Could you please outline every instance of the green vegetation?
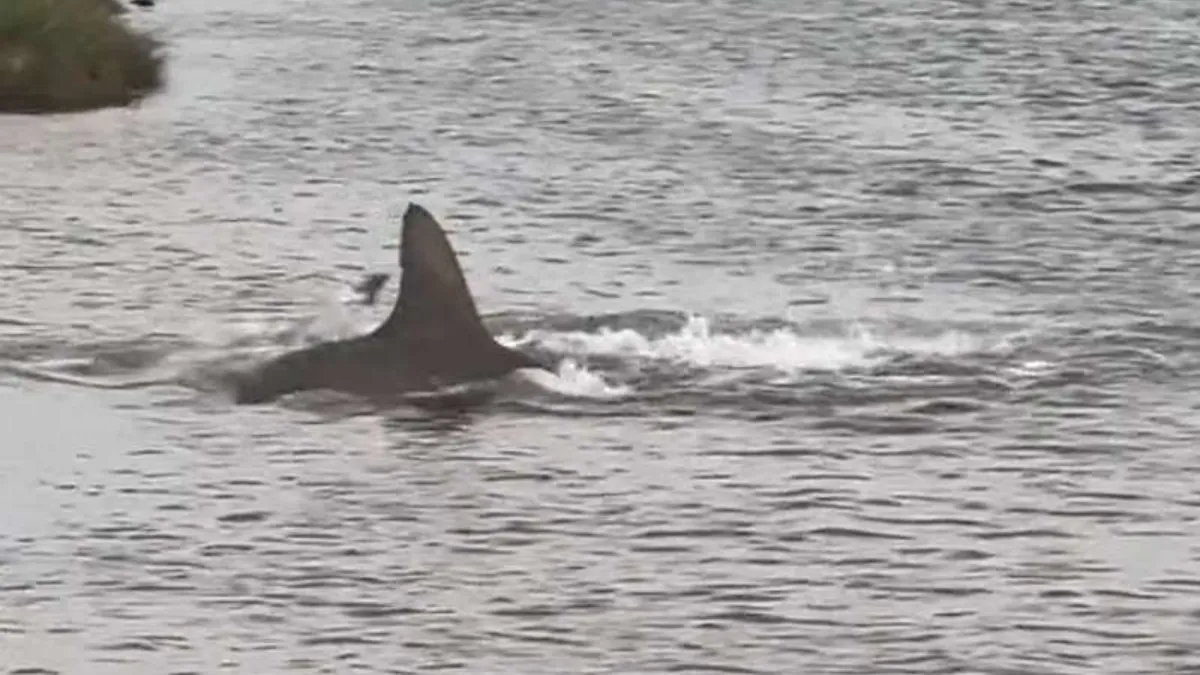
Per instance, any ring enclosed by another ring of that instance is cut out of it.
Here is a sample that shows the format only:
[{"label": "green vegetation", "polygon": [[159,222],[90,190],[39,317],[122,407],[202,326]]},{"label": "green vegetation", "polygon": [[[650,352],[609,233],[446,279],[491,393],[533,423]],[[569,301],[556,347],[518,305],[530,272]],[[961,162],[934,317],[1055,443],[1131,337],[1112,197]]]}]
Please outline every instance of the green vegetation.
[{"label": "green vegetation", "polygon": [[162,62],[157,41],[130,28],[122,17],[125,9],[115,0],[0,0],[0,112],[39,113],[74,111],[131,104],[161,88],[163,83]]}]

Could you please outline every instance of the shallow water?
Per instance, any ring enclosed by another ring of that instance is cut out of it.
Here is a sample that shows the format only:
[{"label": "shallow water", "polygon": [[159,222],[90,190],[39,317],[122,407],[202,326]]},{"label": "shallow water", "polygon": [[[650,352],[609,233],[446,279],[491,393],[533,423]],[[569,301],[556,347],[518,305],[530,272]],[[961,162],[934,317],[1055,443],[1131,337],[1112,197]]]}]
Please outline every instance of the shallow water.
[{"label": "shallow water", "polygon": [[[1200,386],[1200,46],[1193,3],[897,3],[546,2],[164,3],[136,17],[170,42],[170,90],[136,109],[0,121],[0,446],[0,673],[366,672],[1109,673],[1195,672],[1200,630]],[[507,343],[554,356],[558,374],[519,376],[490,406],[457,415],[374,407],[317,393],[258,408],[231,405],[220,374],[306,341],[366,330],[387,310],[355,305],[347,289],[371,271],[394,271],[399,215],[411,198],[443,219],[490,326]]]}]

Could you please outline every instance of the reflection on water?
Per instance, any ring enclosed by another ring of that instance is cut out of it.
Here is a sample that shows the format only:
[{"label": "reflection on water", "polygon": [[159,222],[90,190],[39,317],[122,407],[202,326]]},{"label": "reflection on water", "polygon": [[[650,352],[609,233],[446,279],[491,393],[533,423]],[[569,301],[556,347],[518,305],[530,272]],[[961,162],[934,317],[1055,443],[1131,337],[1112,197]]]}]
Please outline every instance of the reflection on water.
[{"label": "reflection on water", "polygon": [[[1182,672],[1194,665],[1198,554],[1195,440],[1200,434],[1198,278],[1196,44],[1187,2],[968,7],[949,2],[817,4],[376,2],[266,3],[167,3],[138,16],[171,44],[170,91],[136,109],[0,121],[0,525],[0,673],[561,672]],[[411,198],[445,221],[482,310],[503,342],[553,358],[557,372],[515,377],[488,406],[454,414],[313,395],[259,407],[232,406],[222,386],[227,372],[294,345],[372,327],[395,297],[394,276],[375,307],[345,301],[367,273],[395,271],[399,215]]]}]

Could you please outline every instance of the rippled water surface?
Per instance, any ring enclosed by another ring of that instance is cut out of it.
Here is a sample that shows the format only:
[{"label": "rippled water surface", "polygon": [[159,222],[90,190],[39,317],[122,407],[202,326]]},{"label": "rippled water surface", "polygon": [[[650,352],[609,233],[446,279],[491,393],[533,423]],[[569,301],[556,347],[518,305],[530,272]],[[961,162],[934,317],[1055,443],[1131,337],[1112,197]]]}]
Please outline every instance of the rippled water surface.
[{"label": "rippled water surface", "polygon": [[[170,90],[134,109],[0,121],[0,673],[934,673],[1197,673],[1200,657],[1200,12],[1192,2],[704,2],[223,1],[167,3],[134,16],[169,44]],[[223,375],[299,343],[367,330],[387,309],[357,305],[348,289],[369,272],[394,272],[400,213],[414,199],[443,219],[489,325],[506,343],[553,357],[557,373],[520,375],[491,404],[453,416],[308,393],[265,406],[234,406],[220,384]]]}]

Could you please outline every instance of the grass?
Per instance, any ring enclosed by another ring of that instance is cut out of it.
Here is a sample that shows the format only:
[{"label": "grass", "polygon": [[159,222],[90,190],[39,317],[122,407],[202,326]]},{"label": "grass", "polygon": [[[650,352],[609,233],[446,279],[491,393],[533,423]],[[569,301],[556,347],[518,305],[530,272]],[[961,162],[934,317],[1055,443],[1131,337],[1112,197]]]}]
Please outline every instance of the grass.
[{"label": "grass", "polygon": [[113,0],[0,0],[0,112],[31,113],[66,112],[132,104],[161,88],[163,84],[163,66],[157,41],[130,28],[123,19],[121,6]]}]

